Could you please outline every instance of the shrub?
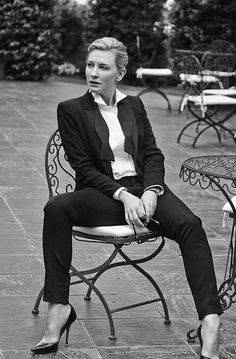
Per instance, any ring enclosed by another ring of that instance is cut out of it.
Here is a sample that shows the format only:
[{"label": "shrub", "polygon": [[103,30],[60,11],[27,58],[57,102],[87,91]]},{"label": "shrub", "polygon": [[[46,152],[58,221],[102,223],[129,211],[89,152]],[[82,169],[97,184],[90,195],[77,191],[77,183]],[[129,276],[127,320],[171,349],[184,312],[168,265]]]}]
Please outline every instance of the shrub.
[{"label": "shrub", "polygon": [[0,0],[0,57],[4,59],[6,64],[5,73],[6,79],[29,80],[42,80],[51,74],[53,64],[57,56],[57,48],[60,42],[60,36],[57,32],[57,25],[54,20],[53,15],[54,0]]},{"label": "shrub", "polygon": [[83,32],[82,15],[81,13],[84,7],[75,3],[70,0],[60,0],[57,4],[56,9],[58,16],[59,30],[61,38],[61,43],[58,49],[61,61],[73,63],[76,67],[80,66],[81,59],[80,58],[81,50],[83,46]]},{"label": "shrub", "polygon": [[171,43],[173,48],[183,48],[188,49],[200,43],[209,43],[216,39],[226,40],[234,44],[236,43],[235,38],[236,24],[235,20],[236,14],[236,2],[229,0],[221,1],[223,0],[175,0],[171,10],[169,13],[169,21],[171,22],[173,29],[171,37]]}]

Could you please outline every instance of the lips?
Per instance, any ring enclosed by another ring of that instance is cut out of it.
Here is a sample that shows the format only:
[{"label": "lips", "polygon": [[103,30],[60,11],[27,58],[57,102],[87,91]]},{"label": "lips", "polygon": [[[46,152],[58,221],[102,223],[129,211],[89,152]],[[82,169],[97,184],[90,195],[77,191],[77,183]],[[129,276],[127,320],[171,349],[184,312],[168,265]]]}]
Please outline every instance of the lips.
[{"label": "lips", "polygon": [[89,81],[89,84],[94,85],[100,85],[100,83],[95,81]]}]

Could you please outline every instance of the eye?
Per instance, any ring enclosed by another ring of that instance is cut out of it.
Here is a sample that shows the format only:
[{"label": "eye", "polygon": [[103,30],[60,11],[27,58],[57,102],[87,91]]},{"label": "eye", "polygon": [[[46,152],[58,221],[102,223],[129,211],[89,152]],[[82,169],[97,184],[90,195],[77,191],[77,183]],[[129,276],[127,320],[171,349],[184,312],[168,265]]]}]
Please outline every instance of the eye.
[{"label": "eye", "polygon": [[91,62],[87,62],[87,67],[91,68],[92,67],[95,65]]},{"label": "eye", "polygon": [[105,65],[100,65],[99,68],[103,70],[109,70],[109,66]]}]

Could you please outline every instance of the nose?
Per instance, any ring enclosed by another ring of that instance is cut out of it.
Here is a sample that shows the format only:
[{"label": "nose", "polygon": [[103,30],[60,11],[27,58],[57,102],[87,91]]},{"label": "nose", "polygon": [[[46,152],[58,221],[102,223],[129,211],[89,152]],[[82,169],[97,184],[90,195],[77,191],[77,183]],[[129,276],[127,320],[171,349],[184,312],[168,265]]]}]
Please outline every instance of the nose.
[{"label": "nose", "polygon": [[93,77],[98,77],[98,69],[95,65],[92,70],[91,75]]}]

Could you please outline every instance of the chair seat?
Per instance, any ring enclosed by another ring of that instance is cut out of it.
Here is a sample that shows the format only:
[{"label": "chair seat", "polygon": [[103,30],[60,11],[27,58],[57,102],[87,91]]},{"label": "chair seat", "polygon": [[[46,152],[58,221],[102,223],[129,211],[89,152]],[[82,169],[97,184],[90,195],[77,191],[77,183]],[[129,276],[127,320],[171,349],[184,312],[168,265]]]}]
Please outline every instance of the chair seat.
[{"label": "chair seat", "polygon": [[236,72],[234,71],[221,71],[207,70],[207,69],[202,71],[202,74],[207,76],[210,75],[208,76],[224,77],[232,77],[236,75]]},{"label": "chair seat", "polygon": [[204,95],[203,97],[198,95],[194,96],[188,96],[187,100],[190,102],[192,102],[197,106],[201,106],[202,104],[202,100],[204,105],[208,106],[213,105],[211,106],[224,105],[236,105],[236,99],[228,96],[218,95]]},{"label": "chair seat", "polygon": [[98,241],[101,240],[108,243],[127,243],[141,240],[142,241],[153,238],[157,238],[157,233],[149,230],[145,227],[140,228],[136,228],[136,233],[131,225],[116,225],[112,226],[107,226],[87,227],[73,226],[73,235]]},{"label": "chair seat", "polygon": [[203,94],[210,95],[215,95],[232,96],[236,96],[236,91],[235,86],[234,88],[222,89],[207,89],[203,90]]},{"label": "chair seat", "polygon": [[169,76],[173,75],[173,73],[171,69],[167,68],[143,68],[141,67],[136,70],[136,74],[137,78],[142,78],[144,76]]},{"label": "chair seat", "polygon": [[182,82],[188,82],[191,84],[199,83],[204,82],[208,83],[215,82],[220,82],[220,80],[216,77],[212,75],[207,75],[201,76],[203,75],[196,74],[180,73],[179,77]]},{"label": "chair seat", "polygon": [[[79,231],[88,234],[103,236],[104,236],[125,237],[134,235],[134,230],[132,226],[128,225],[116,225],[112,226],[107,226],[87,227],[83,227],[77,226],[73,227],[73,230]],[[136,234],[150,233],[152,232],[145,227],[141,228],[136,230]]]}]

